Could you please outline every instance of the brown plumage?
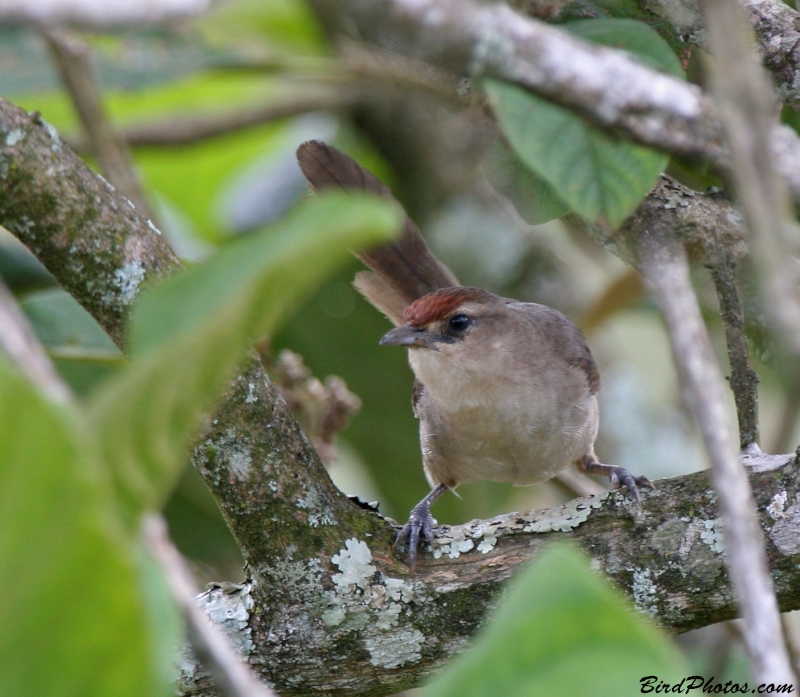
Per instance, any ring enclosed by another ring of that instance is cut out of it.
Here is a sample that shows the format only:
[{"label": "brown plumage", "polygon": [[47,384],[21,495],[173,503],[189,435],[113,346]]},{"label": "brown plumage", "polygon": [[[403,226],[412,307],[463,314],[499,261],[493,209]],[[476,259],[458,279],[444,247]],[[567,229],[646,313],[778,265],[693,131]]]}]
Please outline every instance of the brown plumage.
[{"label": "brown plumage", "polygon": [[[393,244],[358,253],[358,257],[372,272],[362,272],[357,275],[355,285],[360,292],[395,324],[401,324],[404,309],[418,298],[438,289],[459,285],[455,275],[431,253],[414,222],[406,215],[402,237]],[[366,190],[394,200],[391,191],[370,172],[359,166],[354,160],[327,144],[317,141],[307,141],[297,149],[298,162],[305,176],[316,190],[334,187]]]},{"label": "brown plumage", "polygon": [[[434,523],[429,507],[444,492],[466,482],[483,479],[526,485],[549,479],[571,463],[588,472],[607,475],[615,487],[624,486],[638,500],[638,487],[651,485],[645,477],[634,478],[626,469],[600,464],[593,451],[599,420],[597,393],[600,388],[599,373],[582,333],[565,315],[546,306],[503,298],[484,290],[459,285],[453,273],[430,252],[415,224],[408,217],[400,241],[357,255],[372,271],[359,273],[355,284],[368,300],[398,325],[384,336],[380,343],[407,347],[415,379],[412,407],[419,420],[424,470],[433,490],[413,510],[397,541],[408,539],[409,559],[414,568],[420,534],[432,544]],[[391,198],[391,193],[375,176],[332,147],[314,140],[299,146],[298,157],[301,168],[316,189],[334,186],[367,190]]]}]

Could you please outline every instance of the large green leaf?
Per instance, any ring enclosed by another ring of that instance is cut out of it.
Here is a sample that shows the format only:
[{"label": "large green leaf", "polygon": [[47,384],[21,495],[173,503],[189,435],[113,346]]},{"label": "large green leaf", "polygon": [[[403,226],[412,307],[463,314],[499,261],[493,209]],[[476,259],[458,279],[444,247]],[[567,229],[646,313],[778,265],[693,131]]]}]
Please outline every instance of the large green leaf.
[{"label": "large green leaf", "polygon": [[540,697],[544,695],[579,695],[583,697],[621,696],[639,694],[643,677],[654,675],[668,683],[677,682],[687,674],[681,657],[665,636],[624,601],[605,580],[590,570],[588,559],[574,548],[562,546],[547,550],[513,582],[500,606],[473,647],[460,657],[427,687],[425,697]]},{"label": "large green leaf", "polygon": [[[649,192],[668,160],[667,156],[629,142],[618,140],[587,124],[579,117],[566,110],[513,85],[495,81],[487,81],[486,88],[508,140],[523,162],[536,174],[552,186],[557,194],[575,211],[592,221],[604,221],[614,226],[621,224]],[[682,71],[679,61],[664,40],[646,24],[632,20],[589,20],[567,24],[565,28],[586,39],[628,51],[649,66],[681,77]]]},{"label": "large green leaf", "polygon": [[510,148],[502,140],[498,140],[493,145],[486,158],[484,166],[490,181],[499,191],[509,198],[525,221],[533,225],[542,224],[561,217],[570,212],[570,207],[558,195],[551,185],[528,168]]},{"label": "large green leaf", "polygon": [[4,697],[135,697],[164,694],[170,689],[163,666],[157,663],[151,649],[154,627],[148,620],[139,586],[139,571],[132,545],[113,516],[112,487],[97,464],[93,450],[76,417],[65,408],[51,405],[0,358],[0,590],[3,599],[0,610],[0,694]]},{"label": "large green leaf", "polygon": [[304,202],[295,214],[280,224],[232,244],[208,262],[181,272],[144,294],[133,313],[131,335],[133,361],[129,370],[103,387],[92,404],[92,415],[101,435],[104,458],[113,465],[119,492],[132,522],[143,509],[163,504],[186,457],[186,448],[202,414],[212,406],[250,342],[273,329],[278,321],[329,271],[349,257],[348,247],[363,247],[387,241],[400,229],[399,211],[386,201],[364,194],[333,192]]}]

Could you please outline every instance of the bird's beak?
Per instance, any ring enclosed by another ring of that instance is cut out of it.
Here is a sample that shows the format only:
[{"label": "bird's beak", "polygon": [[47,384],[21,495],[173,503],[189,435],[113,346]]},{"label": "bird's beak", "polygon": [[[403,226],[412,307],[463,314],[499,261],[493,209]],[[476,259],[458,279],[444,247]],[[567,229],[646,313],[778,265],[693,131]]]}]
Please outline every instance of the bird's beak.
[{"label": "bird's beak", "polygon": [[393,345],[409,347],[419,347],[430,348],[436,350],[435,343],[435,337],[425,329],[411,326],[412,325],[404,324],[393,329],[383,336],[380,341],[380,345]]}]

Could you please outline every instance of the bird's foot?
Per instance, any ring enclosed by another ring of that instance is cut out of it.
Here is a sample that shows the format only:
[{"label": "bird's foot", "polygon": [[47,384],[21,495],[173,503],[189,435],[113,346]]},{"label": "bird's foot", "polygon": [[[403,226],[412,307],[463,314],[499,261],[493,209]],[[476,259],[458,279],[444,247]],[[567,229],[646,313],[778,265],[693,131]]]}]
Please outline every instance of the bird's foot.
[{"label": "bird's foot", "polygon": [[430,511],[430,504],[424,501],[416,505],[412,510],[408,521],[399,532],[394,544],[395,548],[407,539],[409,565],[413,573],[415,569],[420,536],[422,535],[431,549],[434,541],[433,530],[437,524]]},{"label": "bird's foot", "polygon": [[645,488],[656,489],[655,485],[645,476],[635,477],[625,468],[617,466],[606,465],[598,462],[593,453],[584,457],[579,463],[579,468],[588,473],[605,476],[609,478],[612,490],[625,489],[630,496],[635,500],[641,509],[641,500],[640,487]]},{"label": "bird's foot", "polygon": [[634,477],[626,468],[611,465],[608,474],[612,489],[625,489],[629,495],[635,499],[637,503],[641,506],[641,497],[639,487],[645,488],[656,489],[655,485],[645,476]]}]

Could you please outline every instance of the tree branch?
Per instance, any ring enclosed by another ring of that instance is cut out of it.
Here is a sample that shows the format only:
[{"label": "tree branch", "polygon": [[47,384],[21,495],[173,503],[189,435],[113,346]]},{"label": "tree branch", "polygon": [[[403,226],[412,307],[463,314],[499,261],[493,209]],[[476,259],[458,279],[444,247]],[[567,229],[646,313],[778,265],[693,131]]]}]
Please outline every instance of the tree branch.
[{"label": "tree branch", "polygon": [[759,438],[758,384],[761,378],[752,366],[745,328],[744,317],[735,270],[736,262],[725,245],[718,242],[704,250],[715,286],[720,306],[720,313],[726,336],[727,351],[731,369],[729,380],[730,387],[734,394],[738,419],[740,447],[742,450],[752,444],[758,444]]},{"label": "tree branch", "polygon": [[[234,589],[220,587],[204,596],[206,610],[228,630],[241,654],[282,694],[388,694],[416,684],[458,651],[479,625],[502,583],[545,542],[568,538],[583,546],[621,589],[631,594],[640,608],[674,630],[683,631],[735,616],[736,606],[724,563],[715,498],[706,472],[660,482],[658,491],[647,494],[642,515],[621,495],[611,494],[532,514],[512,515],[439,530],[434,558],[427,554],[415,577],[391,550],[397,526],[350,502],[335,487],[258,363],[253,361],[240,373],[195,449],[195,463],[215,495],[246,556],[253,582]],[[118,274],[134,257],[146,279],[161,276],[177,266],[174,255],[142,217],[85,167],[42,122],[0,99],[0,170],[7,186],[0,187],[0,223],[18,233],[62,283],[119,338],[127,305],[119,302]],[[769,533],[768,556],[782,609],[800,608],[800,507],[794,504],[800,485],[795,457],[747,456],[758,468],[779,467],[751,474],[762,526]],[[733,245],[741,243],[736,215],[728,202],[686,191],[664,179],[644,204],[660,211],[687,240],[712,226]],[[183,676],[183,694],[213,694],[206,674],[196,670]],[[102,262],[88,269],[78,267],[72,249],[92,249],[99,244]],[[624,256],[628,238],[636,239],[642,228],[632,228],[604,240]],[[245,457],[251,462],[246,475],[236,465]]]},{"label": "tree branch", "polygon": [[[770,72],[773,84],[783,101],[794,110],[800,110],[800,53],[797,49],[800,42],[800,12],[779,0],[742,0],[747,12],[747,18],[755,33],[760,54],[765,66]],[[696,46],[707,48],[708,37],[699,3],[692,0],[636,0],[636,4],[643,15],[665,23],[687,47]]]},{"label": "tree branch", "polygon": [[180,263],[155,227],[109,184],[90,170],[63,142],[54,128],[41,119],[37,112],[26,113],[0,96],[0,223],[22,241],[57,278],[61,285],[87,309],[120,347],[124,347],[124,321],[131,304],[142,285],[162,277]]},{"label": "tree branch", "polygon": [[638,248],[640,267],[648,285],[656,297],[666,320],[674,358],[689,407],[700,430],[711,465],[725,535],[728,567],[745,622],[745,641],[757,681],[793,684],[795,679],[791,669],[782,636],[779,612],[768,570],[763,538],[746,474],[737,457],[734,435],[727,418],[723,394],[723,382],[691,282],[688,262],[682,245],[662,223],[654,220],[642,233]]},{"label": "tree branch", "polygon": [[218,627],[212,624],[198,606],[196,598],[198,594],[191,571],[169,538],[166,522],[161,516],[151,514],[144,520],[143,531],[145,541],[151,553],[161,565],[164,576],[176,603],[185,618],[189,640],[194,652],[213,673],[215,684],[226,697],[277,697],[273,691],[258,681],[255,675],[246,667]]},{"label": "tree branch", "polygon": [[118,137],[104,110],[100,94],[93,75],[88,46],[59,30],[49,29],[42,32],[64,86],[80,119],[92,153],[97,160],[105,177],[147,217],[152,217],[131,159],[124,141]]},{"label": "tree branch", "polygon": [[[384,0],[367,4],[356,0],[310,1],[324,24],[344,35],[355,32],[363,39],[397,52],[417,57],[459,74],[501,79],[517,85],[581,115],[591,123],[617,135],[665,152],[725,167],[729,162],[730,154],[722,142],[720,126],[711,100],[696,86],[645,67],[623,52],[585,42],[561,29],[522,16],[503,4],[479,4],[469,0]],[[800,202],[800,139],[790,127],[775,124],[769,140],[781,173],[788,179],[795,200]]]}]

